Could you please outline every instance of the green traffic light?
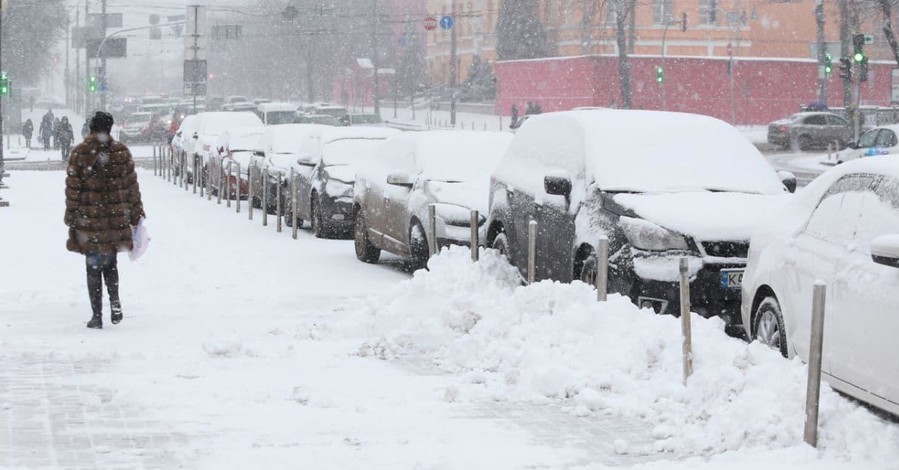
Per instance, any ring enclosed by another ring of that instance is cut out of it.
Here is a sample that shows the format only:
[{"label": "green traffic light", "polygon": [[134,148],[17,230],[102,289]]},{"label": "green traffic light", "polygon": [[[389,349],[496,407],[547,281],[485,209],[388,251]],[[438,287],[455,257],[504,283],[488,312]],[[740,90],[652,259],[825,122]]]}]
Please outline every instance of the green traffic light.
[{"label": "green traffic light", "polygon": [[860,52],[856,52],[858,53],[855,53],[854,58],[855,62],[859,63],[863,61],[865,56],[864,55],[864,54]]},{"label": "green traffic light", "polygon": [[663,67],[659,66],[658,68],[657,66],[657,82],[661,84],[664,80],[664,71]]}]

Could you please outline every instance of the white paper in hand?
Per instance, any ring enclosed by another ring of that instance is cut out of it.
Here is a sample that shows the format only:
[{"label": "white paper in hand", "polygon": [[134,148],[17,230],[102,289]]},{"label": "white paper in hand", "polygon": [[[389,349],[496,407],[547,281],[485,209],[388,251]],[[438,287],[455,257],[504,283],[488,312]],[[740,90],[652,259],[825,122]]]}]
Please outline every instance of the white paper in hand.
[{"label": "white paper in hand", "polygon": [[141,218],[137,226],[132,226],[132,235],[133,247],[129,254],[130,261],[135,261],[141,257],[146,251],[151,240],[143,218]]}]

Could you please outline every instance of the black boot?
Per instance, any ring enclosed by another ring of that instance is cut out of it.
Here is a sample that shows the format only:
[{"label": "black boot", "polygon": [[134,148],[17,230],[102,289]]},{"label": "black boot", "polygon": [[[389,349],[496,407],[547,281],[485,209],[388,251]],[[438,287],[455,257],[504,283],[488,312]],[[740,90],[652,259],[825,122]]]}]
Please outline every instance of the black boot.
[{"label": "black boot", "polygon": [[120,303],[116,302],[111,304],[111,320],[112,324],[117,325],[122,321],[123,317],[122,309]]},{"label": "black boot", "polygon": [[101,329],[103,328],[102,319],[102,315],[95,315],[97,314],[93,315],[91,319],[87,325],[88,328],[95,329]]}]

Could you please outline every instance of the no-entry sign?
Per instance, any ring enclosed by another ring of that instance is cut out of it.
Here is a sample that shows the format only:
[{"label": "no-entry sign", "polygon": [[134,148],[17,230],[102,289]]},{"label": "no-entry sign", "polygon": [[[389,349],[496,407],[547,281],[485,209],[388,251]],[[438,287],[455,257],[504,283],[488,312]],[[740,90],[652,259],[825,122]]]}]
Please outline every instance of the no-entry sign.
[{"label": "no-entry sign", "polygon": [[424,21],[424,26],[427,31],[432,31],[436,29],[438,25],[438,20],[434,17],[427,17]]}]

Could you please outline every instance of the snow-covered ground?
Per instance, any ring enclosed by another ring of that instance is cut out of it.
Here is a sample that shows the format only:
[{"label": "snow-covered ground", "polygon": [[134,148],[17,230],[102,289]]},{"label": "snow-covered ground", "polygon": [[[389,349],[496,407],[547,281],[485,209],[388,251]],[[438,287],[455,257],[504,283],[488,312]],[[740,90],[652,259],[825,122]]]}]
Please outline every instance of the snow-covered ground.
[{"label": "snow-covered ground", "polygon": [[83,258],[65,251],[63,172],[15,172],[4,195],[13,205],[0,213],[0,468],[249,468],[394,469],[545,468],[758,469],[899,469],[899,427],[825,388],[822,393],[820,449],[802,445],[806,367],[762,347],[725,337],[721,322],[694,317],[695,375],[682,386],[679,320],[638,310],[620,296],[598,305],[589,286],[546,282],[522,288],[517,274],[491,252],[482,252],[482,262],[470,263],[466,249],[447,251],[411,278],[396,260],[372,267],[356,261],[351,241],[318,241],[302,230],[297,241],[269,226],[247,220],[246,204],[241,215],[177,188],[144,171],[140,175],[153,243],[146,257],[133,264],[120,255],[124,323],[97,332],[83,327],[89,316]]}]

